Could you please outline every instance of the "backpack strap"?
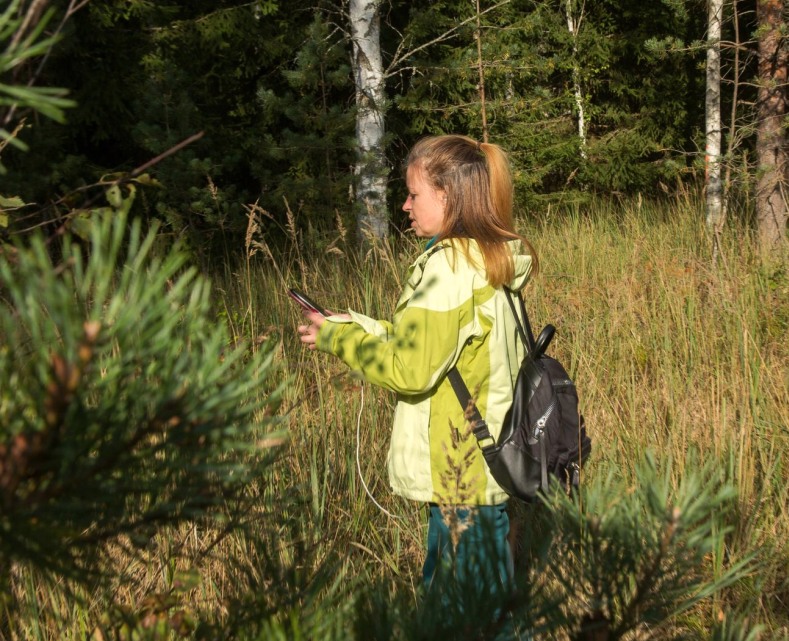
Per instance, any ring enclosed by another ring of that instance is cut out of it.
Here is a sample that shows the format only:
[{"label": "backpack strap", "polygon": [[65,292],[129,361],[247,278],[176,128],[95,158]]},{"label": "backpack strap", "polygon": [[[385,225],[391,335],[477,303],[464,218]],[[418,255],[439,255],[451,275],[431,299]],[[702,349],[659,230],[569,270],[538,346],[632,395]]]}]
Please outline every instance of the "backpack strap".
[{"label": "backpack strap", "polygon": [[512,291],[504,287],[504,291],[516,322],[517,328],[523,342],[530,353],[534,353],[536,344],[534,336],[522,296],[520,291],[515,292],[519,301],[523,323],[520,319],[515,307]]},{"label": "backpack strap", "polygon": [[[472,431],[477,439],[478,445],[483,452],[496,446],[495,439],[489,430],[486,422],[473,402],[471,395],[458,369],[455,365],[446,375],[464,411],[470,413],[467,418],[472,424]],[[523,321],[519,317],[515,307],[511,291],[505,287],[504,291],[515,319],[518,331],[524,344],[531,354],[535,351],[535,341],[522,296],[519,290],[516,295],[520,303]]]},{"label": "backpack strap", "polygon": [[471,395],[457,367],[454,367],[448,372],[447,377],[465,413],[470,411],[468,418],[472,425],[472,431],[477,439],[478,446],[484,452],[489,448],[495,447],[496,443],[494,437],[490,432],[487,424],[481,415],[475,403],[473,403]]}]

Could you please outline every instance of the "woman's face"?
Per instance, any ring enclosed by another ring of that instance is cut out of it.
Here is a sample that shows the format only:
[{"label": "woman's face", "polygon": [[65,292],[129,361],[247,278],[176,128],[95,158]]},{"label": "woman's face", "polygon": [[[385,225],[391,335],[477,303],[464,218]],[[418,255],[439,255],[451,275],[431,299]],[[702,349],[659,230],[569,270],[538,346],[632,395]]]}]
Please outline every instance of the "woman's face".
[{"label": "woman's face", "polygon": [[411,227],[419,237],[430,238],[438,234],[442,227],[444,219],[446,202],[446,193],[442,190],[436,190],[424,179],[422,171],[415,167],[409,166],[406,172],[406,182],[409,194],[402,208],[409,216]]}]

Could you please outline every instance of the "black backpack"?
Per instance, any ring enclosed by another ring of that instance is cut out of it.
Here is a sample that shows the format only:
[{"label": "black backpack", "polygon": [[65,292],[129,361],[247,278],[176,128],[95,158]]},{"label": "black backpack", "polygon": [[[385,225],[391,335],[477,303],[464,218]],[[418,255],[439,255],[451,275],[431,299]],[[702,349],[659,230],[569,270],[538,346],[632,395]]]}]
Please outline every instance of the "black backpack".
[{"label": "black backpack", "polygon": [[546,325],[535,342],[522,297],[518,294],[523,321],[519,319],[511,292],[504,290],[515,318],[518,331],[527,349],[515,383],[512,404],[506,415],[498,441],[493,438],[485,422],[472,402],[471,396],[458,370],[454,367],[447,375],[464,410],[468,410],[473,431],[494,479],[510,495],[525,501],[533,501],[539,492],[545,492],[550,488],[552,475],[568,493],[579,484],[581,467],[591,452],[591,441],[586,432],[583,416],[579,414],[577,392],[573,383],[562,364],[544,354],[556,330],[552,325]]}]

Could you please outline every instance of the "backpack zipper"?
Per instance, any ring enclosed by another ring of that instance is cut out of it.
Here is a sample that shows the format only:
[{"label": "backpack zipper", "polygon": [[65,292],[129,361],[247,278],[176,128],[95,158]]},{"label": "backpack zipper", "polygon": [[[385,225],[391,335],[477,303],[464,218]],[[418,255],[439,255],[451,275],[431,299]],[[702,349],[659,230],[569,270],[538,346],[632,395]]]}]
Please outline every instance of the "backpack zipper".
[{"label": "backpack zipper", "polygon": [[541,436],[545,428],[545,426],[550,416],[553,412],[555,408],[558,400],[554,397],[543,415],[536,421],[535,428],[535,437]]}]

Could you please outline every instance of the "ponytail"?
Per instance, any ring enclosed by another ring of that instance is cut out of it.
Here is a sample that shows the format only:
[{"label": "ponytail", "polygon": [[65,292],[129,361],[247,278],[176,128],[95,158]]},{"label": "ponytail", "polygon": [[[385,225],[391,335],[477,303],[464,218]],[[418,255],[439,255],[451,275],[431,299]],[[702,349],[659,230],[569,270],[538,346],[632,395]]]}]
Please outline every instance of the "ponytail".
[{"label": "ponytail", "polygon": [[447,196],[444,223],[438,239],[457,239],[467,258],[473,262],[468,250],[468,238],[476,240],[482,254],[488,282],[498,288],[512,280],[514,273],[513,256],[506,243],[511,240],[521,240],[532,258],[532,273],[536,275],[538,269],[536,253],[528,241],[515,231],[513,216],[513,184],[507,155],[500,146],[490,143],[480,143],[466,136],[447,135],[423,138],[410,151],[405,166],[417,168],[435,189],[443,190]]}]

